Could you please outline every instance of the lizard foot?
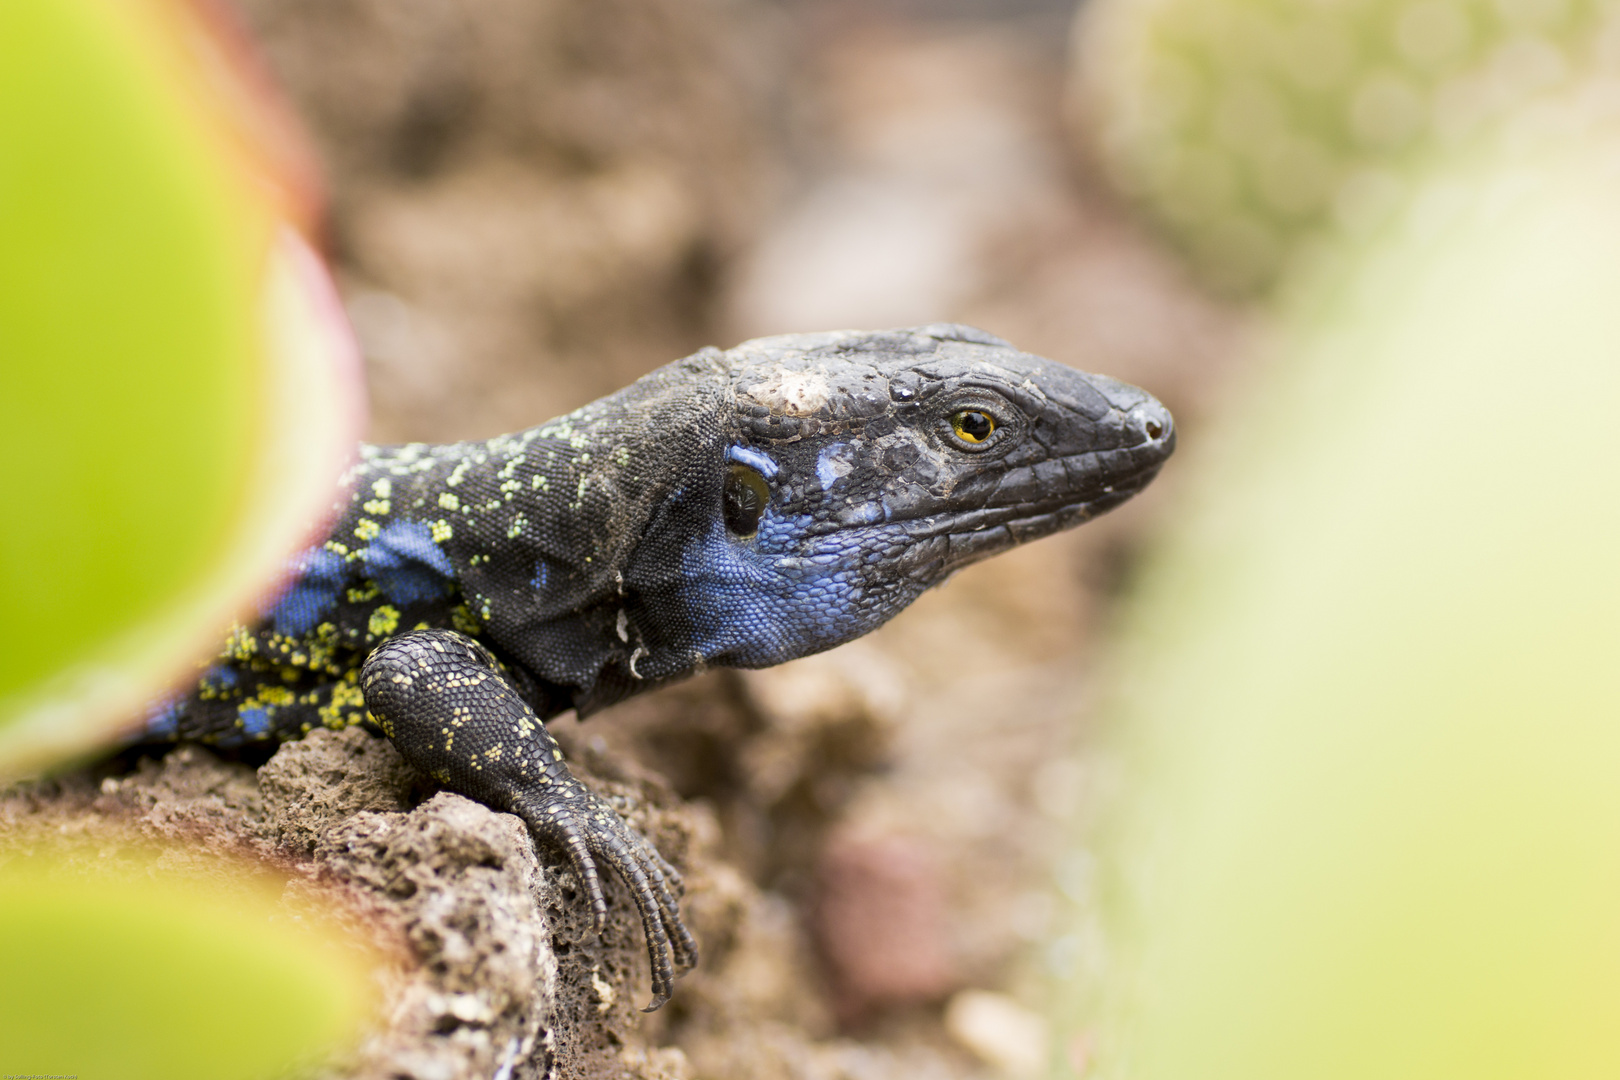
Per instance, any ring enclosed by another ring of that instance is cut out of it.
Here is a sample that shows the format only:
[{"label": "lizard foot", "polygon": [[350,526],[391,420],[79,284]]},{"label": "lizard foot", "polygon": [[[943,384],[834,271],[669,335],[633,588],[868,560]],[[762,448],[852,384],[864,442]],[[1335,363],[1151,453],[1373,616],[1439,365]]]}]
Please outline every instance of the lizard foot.
[{"label": "lizard foot", "polygon": [[696,943],[680,918],[676,898],[684,892],[681,877],[645,838],[631,828],[608,802],[571,778],[543,792],[543,800],[521,800],[513,807],[536,835],[561,848],[567,855],[590,901],[598,934],[606,930],[607,906],[598,868],[600,862],[612,868],[628,886],[639,911],[647,941],[654,997],[644,1011],[653,1012],[669,999],[675,978],[695,966],[698,956]]},{"label": "lizard foot", "polygon": [[589,898],[598,934],[606,927],[607,905],[598,864],[607,864],[624,880],[634,898],[646,935],[654,997],[644,1011],[653,1011],[669,1000],[675,978],[695,965],[698,957],[695,941],[681,919],[676,898],[683,892],[680,874],[612,806],[573,777],[556,742],[486,648],[473,639],[452,631],[425,629],[390,638],[369,655],[360,677],[367,709],[408,762],[456,792],[522,818],[536,837],[564,851]]}]

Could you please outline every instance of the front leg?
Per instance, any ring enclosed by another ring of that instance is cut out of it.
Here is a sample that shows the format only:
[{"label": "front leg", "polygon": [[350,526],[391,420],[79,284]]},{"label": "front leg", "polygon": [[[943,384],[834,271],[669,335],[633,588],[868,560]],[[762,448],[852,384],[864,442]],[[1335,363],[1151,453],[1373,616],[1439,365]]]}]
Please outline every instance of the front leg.
[{"label": "front leg", "polygon": [[655,1010],[671,996],[674,978],[697,963],[696,944],[680,918],[675,897],[682,887],[678,874],[645,839],[631,829],[611,806],[582,785],[569,772],[558,744],[481,644],[454,631],[425,629],[390,638],[371,653],[362,669],[361,684],[367,709],[408,762],[458,793],[523,818],[535,836],[564,850],[590,898],[598,933],[605,928],[607,910],[596,862],[611,866],[629,886],[640,913],[648,944],[654,999],[645,1011]]}]

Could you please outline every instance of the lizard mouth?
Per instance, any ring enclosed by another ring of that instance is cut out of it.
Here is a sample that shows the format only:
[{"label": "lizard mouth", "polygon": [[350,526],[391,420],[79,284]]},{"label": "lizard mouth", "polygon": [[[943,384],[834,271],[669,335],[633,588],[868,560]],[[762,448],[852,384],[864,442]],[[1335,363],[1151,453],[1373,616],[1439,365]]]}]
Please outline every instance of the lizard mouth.
[{"label": "lizard mouth", "polygon": [[911,541],[911,557],[919,563],[937,563],[939,574],[944,574],[1019,544],[1074,527],[1126,502],[1154,480],[1174,446],[1174,434],[1169,431],[1151,444],[1129,448],[1119,453],[1150,458],[1135,470],[1113,473],[1073,488],[1040,498],[960,511],[929,514],[891,523]]},{"label": "lizard mouth", "polygon": [[1027,522],[1045,521],[1059,515],[1082,515],[1078,517],[1066,516],[1065,521],[1075,522],[1096,516],[1125,502],[1146,485],[1160,469],[1156,465],[1139,474],[1111,484],[1091,497],[1057,496],[1036,501],[936,515],[897,523],[914,539],[927,539],[942,535],[954,536],[971,535],[997,528],[1012,528]]}]

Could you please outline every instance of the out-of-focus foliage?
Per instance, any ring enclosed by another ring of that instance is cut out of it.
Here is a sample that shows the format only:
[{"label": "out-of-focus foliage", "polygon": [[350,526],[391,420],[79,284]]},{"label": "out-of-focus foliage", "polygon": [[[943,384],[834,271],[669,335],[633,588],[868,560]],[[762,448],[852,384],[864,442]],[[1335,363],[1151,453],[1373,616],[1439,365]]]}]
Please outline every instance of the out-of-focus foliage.
[{"label": "out-of-focus foliage", "polygon": [[227,890],[162,870],[155,852],[150,865],[86,874],[32,860],[8,863],[0,875],[0,1047],[7,1074],[116,1077],[122,1080],[233,1080],[283,1075],[292,1066],[313,1062],[351,1034],[370,1004],[369,953],[342,946],[330,931],[305,918],[294,919],[279,905],[273,883],[239,878]]},{"label": "out-of-focus foliage", "polygon": [[[1620,7],[1606,0],[1101,0],[1079,25],[1084,72],[1074,85],[1097,148],[1118,182],[1167,228],[1210,282],[1240,291],[1283,288],[1269,358],[1250,375],[1191,489],[1199,504],[1150,567],[1134,606],[1115,718],[1138,769],[1112,862],[1125,921],[1122,963],[1097,960],[1062,989],[1058,1017],[1071,1026],[1110,997],[1095,1073],[1152,1080],[1377,1077],[1575,1078],[1620,1076],[1620,787],[1620,685],[1607,674],[1620,650],[1620,424],[1620,209]],[[1083,1033],[1069,1038],[1071,1066],[1097,1047]]]},{"label": "out-of-focus foliage", "polygon": [[1160,222],[1210,282],[1243,293],[1270,286],[1290,264],[1339,234],[1364,235],[1405,202],[1409,182],[1429,158],[1472,141],[1507,115],[1601,73],[1620,77],[1620,4],[1608,0],[1097,0],[1078,23],[1074,103],[1114,179]]},{"label": "out-of-focus foliage", "polygon": [[[0,514],[0,778],[82,749],[188,669],[270,578],[325,506],[358,427],[357,386],[343,321],[324,270],[297,234],[313,206],[267,102],[244,74],[228,40],[179,0],[5,0],[0,18]],[[368,1010],[370,957],[294,919],[225,859],[210,867],[225,891],[173,878],[159,857],[134,867],[101,849],[75,862],[52,836],[22,835],[13,821],[0,854],[0,1064],[9,1074],[187,1078],[271,1077],[338,1047]]]},{"label": "out-of-focus foliage", "polygon": [[296,237],[313,204],[273,112],[233,59],[231,47],[185,4],[163,0],[9,0],[0,7],[0,418],[0,597],[0,776],[81,749],[175,679],[266,580],[325,504],[357,427],[357,393],[343,325],[324,272]]},{"label": "out-of-focus foliage", "polygon": [[1107,1074],[1155,1080],[1612,1078],[1620,1066],[1620,683],[1613,675],[1620,640],[1620,310],[1620,131],[1568,107],[1565,131],[1506,137],[1431,172],[1375,245],[1350,254],[1285,314],[1279,346],[1226,426],[1221,454],[1190,485],[1201,503],[1142,581],[1118,719],[1144,767],[1119,861],[1136,896],[1134,999],[1123,1002]]}]

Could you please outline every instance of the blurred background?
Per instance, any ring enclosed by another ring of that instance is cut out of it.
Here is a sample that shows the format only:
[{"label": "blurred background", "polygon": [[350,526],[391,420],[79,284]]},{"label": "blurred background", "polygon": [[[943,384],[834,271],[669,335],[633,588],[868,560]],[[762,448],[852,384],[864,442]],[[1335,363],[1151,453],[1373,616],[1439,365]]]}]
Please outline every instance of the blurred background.
[{"label": "blurred background", "polygon": [[[1151,490],[1107,518],[966,570],[877,633],[833,652],[762,672],[717,671],[556,731],[584,773],[638,803],[691,869],[686,907],[706,955],[663,1011],[643,1019],[627,1003],[644,983],[636,940],[572,946],[556,909],[547,980],[452,948],[509,932],[472,917],[474,873],[445,874],[410,917],[411,955],[375,978],[392,1012],[341,1067],[353,1076],[540,1076],[669,1078],[1086,1077],[1608,1077],[1620,1074],[1620,723],[1620,571],[1620,304],[1620,6],[1613,0],[1085,0],[731,0],[234,0],[229,8],[300,116],[323,167],[329,213],[314,227],[364,358],[373,442],[483,438],[562,414],[696,348],[784,332],[963,321],[1056,360],[1142,385],[1176,413],[1179,451]],[[93,843],[95,814],[134,816],[149,836],[225,836],[275,859],[308,842],[284,910],[332,906],[325,872],[391,897],[394,854],[316,849],[321,819],[421,801],[360,739],[329,772],[366,774],[370,792],[312,809],[276,804],[302,750],[286,749],[258,773],[193,750],[0,793],[0,837],[37,823]]]}]

